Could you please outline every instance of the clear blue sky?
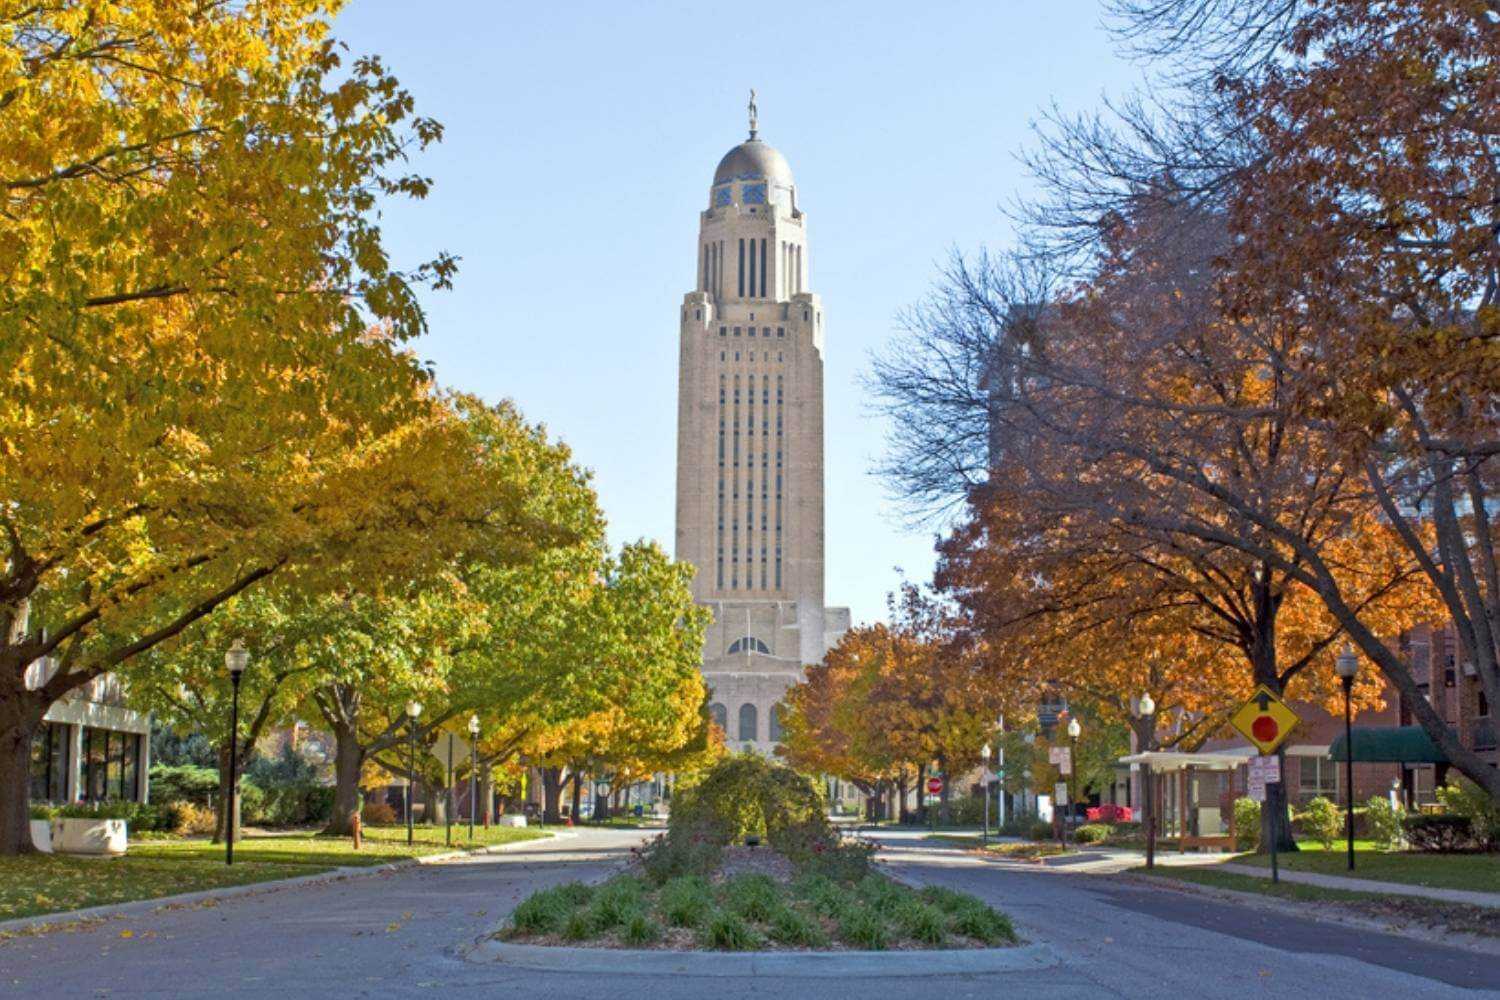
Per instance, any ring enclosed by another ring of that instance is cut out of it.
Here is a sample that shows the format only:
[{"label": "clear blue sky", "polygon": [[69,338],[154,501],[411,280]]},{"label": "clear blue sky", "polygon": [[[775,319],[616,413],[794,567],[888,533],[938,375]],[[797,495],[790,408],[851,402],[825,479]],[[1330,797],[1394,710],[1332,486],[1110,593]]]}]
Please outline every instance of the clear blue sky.
[{"label": "clear blue sky", "polygon": [[1030,141],[1030,122],[1050,103],[1080,111],[1132,86],[1138,75],[1112,51],[1096,0],[944,3],[524,3],[471,0],[352,0],[335,29],[356,53],[380,53],[417,98],[420,112],[444,122],[447,139],[416,164],[437,183],[428,201],[390,208],[385,234],[398,260],[409,264],[445,249],[463,258],[455,290],[425,296],[432,332],[419,348],[446,383],[494,400],[508,396],[570,445],[593,471],[614,542],[650,536],[672,549],[678,305],[694,284],[696,230],[714,168],[725,151],[744,138],[747,88],[757,88],[762,137],[788,156],[809,221],[811,285],[826,309],[827,601],[852,607],[856,621],[880,619],[899,565],[915,580],[931,577],[933,529],[907,527],[871,469],[883,449],[884,429],[859,385],[872,354],[891,338],[897,312],[923,295],[950,249],[1007,244],[1010,230],[999,209],[1029,183],[1014,155]]}]

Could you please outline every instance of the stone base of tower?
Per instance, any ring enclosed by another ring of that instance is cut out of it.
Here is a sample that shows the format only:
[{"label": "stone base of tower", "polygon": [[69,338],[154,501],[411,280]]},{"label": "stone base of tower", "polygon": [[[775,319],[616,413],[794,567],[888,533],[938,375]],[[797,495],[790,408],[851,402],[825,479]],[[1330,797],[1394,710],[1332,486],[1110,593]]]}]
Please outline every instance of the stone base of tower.
[{"label": "stone base of tower", "polygon": [[848,608],[825,608],[798,601],[729,601],[707,603],[715,619],[707,631],[702,671],[710,693],[712,711],[730,749],[772,754],[780,738],[779,707],[788,688],[804,679],[806,665],[821,661],[823,654],[849,629],[850,615]]}]

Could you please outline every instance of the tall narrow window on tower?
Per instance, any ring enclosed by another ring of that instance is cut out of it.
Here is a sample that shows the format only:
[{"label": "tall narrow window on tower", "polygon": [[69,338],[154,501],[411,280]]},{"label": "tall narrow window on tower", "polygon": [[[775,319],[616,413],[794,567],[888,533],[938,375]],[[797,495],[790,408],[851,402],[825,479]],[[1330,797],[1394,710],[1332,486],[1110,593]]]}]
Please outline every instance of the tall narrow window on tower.
[{"label": "tall narrow window on tower", "polygon": [[745,294],[745,242],[744,238],[740,238],[738,244],[738,259],[737,280],[738,296],[743,298]]},{"label": "tall narrow window on tower", "polygon": [[766,267],[767,257],[767,238],[761,238],[759,242],[760,244],[760,270],[761,274],[759,294],[761,298],[765,298],[767,294]]},{"label": "tall narrow window on tower", "polygon": [[756,241],[753,237],[750,241],[749,252],[749,269],[748,274],[749,280],[748,284],[750,296],[755,298],[756,292]]}]

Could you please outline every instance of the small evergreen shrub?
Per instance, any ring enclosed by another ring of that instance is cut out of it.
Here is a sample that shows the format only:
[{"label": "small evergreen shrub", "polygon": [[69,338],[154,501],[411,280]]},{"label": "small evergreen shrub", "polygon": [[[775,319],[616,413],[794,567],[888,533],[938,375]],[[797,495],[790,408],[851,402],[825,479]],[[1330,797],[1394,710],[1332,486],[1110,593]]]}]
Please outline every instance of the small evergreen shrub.
[{"label": "small evergreen shrub", "polygon": [[1336,805],[1326,797],[1318,796],[1310,800],[1300,818],[1302,827],[1307,834],[1321,843],[1325,849],[1330,849],[1343,828],[1343,820]]},{"label": "small evergreen shrub", "polygon": [[1383,850],[1391,850],[1399,845],[1401,838],[1401,822],[1406,812],[1398,806],[1394,807],[1386,796],[1373,796],[1367,801],[1365,813],[1368,836]]},{"label": "small evergreen shrub", "polygon": [[754,949],[758,943],[758,939],[750,925],[738,914],[728,910],[716,910],[707,918],[702,935],[702,941],[706,947],[718,950],[737,951]]},{"label": "small evergreen shrub", "polygon": [[839,934],[842,940],[851,945],[866,950],[885,950],[890,944],[890,931],[880,914],[870,907],[861,905],[855,905],[848,908],[839,921]]},{"label": "small evergreen shrub", "polygon": [[1437,797],[1448,813],[1468,819],[1476,847],[1481,850],[1500,850],[1500,806],[1477,784],[1466,778],[1461,777],[1450,781],[1436,792]]},{"label": "small evergreen shrub", "polygon": [[1054,830],[1052,824],[1045,821],[1035,820],[1029,823],[1024,834],[1025,838],[1034,841],[1045,841],[1054,838]]},{"label": "small evergreen shrub", "polygon": [[1234,814],[1237,851],[1253,851],[1258,847],[1260,838],[1261,814],[1261,804],[1250,797],[1240,797],[1234,801]]},{"label": "small evergreen shrub", "polygon": [[1089,823],[1077,827],[1073,834],[1074,841],[1081,844],[1090,844],[1101,843],[1113,834],[1113,827],[1102,823]]}]

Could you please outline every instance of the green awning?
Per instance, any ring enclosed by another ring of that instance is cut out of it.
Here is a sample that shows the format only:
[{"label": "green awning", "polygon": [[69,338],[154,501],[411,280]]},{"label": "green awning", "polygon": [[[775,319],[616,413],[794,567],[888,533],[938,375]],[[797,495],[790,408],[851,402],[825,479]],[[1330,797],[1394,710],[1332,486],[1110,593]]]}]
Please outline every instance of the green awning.
[{"label": "green awning", "polygon": [[[1356,727],[1352,728],[1353,758],[1354,762],[1392,762],[1408,764],[1430,763],[1446,765],[1450,761],[1422,727],[1413,725],[1396,727]],[[1346,737],[1341,734],[1330,745],[1330,756],[1336,761],[1346,760]]]}]

